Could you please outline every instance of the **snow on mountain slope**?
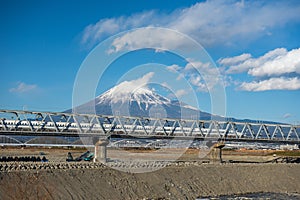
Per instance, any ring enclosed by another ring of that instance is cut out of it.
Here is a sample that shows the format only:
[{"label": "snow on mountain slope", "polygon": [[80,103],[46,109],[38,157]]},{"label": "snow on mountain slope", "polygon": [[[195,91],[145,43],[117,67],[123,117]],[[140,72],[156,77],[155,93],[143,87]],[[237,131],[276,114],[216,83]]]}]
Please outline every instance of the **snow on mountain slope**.
[{"label": "snow on mountain slope", "polygon": [[[212,119],[222,121],[227,120],[226,117],[215,115],[205,112],[203,112],[192,106],[177,100],[172,100],[165,97],[148,88],[146,84],[141,83],[139,80],[146,78],[150,78],[145,75],[143,78],[132,81],[125,81],[98,96],[93,100],[72,109],[63,112],[85,113],[83,114],[89,113],[103,115],[116,115],[129,116],[142,117],[165,118],[197,119],[206,120],[210,120]],[[243,120],[233,118],[229,118],[230,121],[245,122],[256,122],[256,120],[245,119]],[[270,123],[266,121],[265,123]],[[271,122],[276,123],[278,122]]]},{"label": "snow on mountain slope", "polygon": [[[212,115],[206,112],[202,112],[198,109],[177,100],[172,100],[165,97],[148,88],[148,86],[144,84],[138,82],[128,81],[124,81],[100,95],[93,100],[77,107],[73,109],[76,113],[93,113],[105,115],[117,115],[130,116],[147,117],[170,118],[201,119],[210,119]],[[72,113],[72,109],[67,111]]]},{"label": "snow on mountain slope", "polygon": [[96,105],[106,104],[108,103],[110,104],[121,103],[123,104],[127,102],[131,102],[136,101],[141,109],[141,104],[145,104],[145,109],[147,110],[149,109],[149,105],[153,105],[170,104],[171,102],[170,100],[154,92],[145,86],[145,87],[138,88],[128,87],[129,86],[127,81],[125,81],[114,87],[109,90],[96,98],[95,101]]}]

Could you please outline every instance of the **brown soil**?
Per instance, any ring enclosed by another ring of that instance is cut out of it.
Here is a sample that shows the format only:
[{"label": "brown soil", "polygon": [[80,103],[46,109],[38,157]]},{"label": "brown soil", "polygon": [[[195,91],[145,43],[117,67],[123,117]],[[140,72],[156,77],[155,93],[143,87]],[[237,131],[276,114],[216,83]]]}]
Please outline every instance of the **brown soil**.
[{"label": "brown soil", "polygon": [[[87,149],[25,148],[2,148],[0,151],[0,156],[36,156],[43,152],[49,160],[49,164],[55,166],[44,169],[38,168],[27,170],[18,170],[23,168],[19,167],[17,170],[7,171],[0,171],[0,199],[194,199],[198,197],[264,192],[285,193],[296,193],[300,194],[300,164],[228,164],[185,164],[179,165],[175,163],[156,171],[145,173],[128,173],[103,166],[90,168],[85,167],[87,163],[72,163],[72,168],[65,168],[57,167],[61,161],[65,161],[68,151],[73,153],[74,157],[81,155]],[[227,150],[223,152],[223,159],[226,161],[230,160],[253,161],[265,161],[274,159],[274,154],[290,154],[290,151],[273,151],[239,150],[229,151]],[[153,155],[155,159],[158,158],[162,159],[176,150],[172,149],[162,153],[152,154],[155,150],[127,150],[119,152],[113,149],[108,149],[108,158],[119,157],[129,161],[138,156],[148,158]],[[199,160],[199,149],[188,149],[178,160],[192,161]],[[294,151],[293,154],[298,155],[299,152]]]},{"label": "brown soil", "polygon": [[0,175],[0,199],[145,199],[194,199],[198,197],[263,192],[288,193],[300,193],[300,167],[296,164],[221,164],[204,164],[197,166],[192,165],[186,166],[169,166],[154,172],[146,173],[134,174],[118,171],[107,167],[95,169],[81,169],[26,171],[2,172]]},{"label": "brown soil", "polygon": [[[155,149],[112,149],[108,148],[108,157],[114,159],[128,159],[132,160],[137,159],[144,159],[142,158],[153,160],[157,159],[160,160],[166,160],[174,158],[178,160],[187,161],[197,161],[202,158],[204,159],[209,158],[208,151],[204,152],[198,149],[167,149],[163,151]],[[57,162],[61,162],[66,160],[68,152],[71,152],[74,158],[79,156],[88,150],[83,148],[54,148],[20,147],[6,147],[4,148],[0,148],[0,157],[3,156],[41,156],[40,153],[43,152],[49,161]],[[288,156],[300,156],[300,150],[254,150],[240,149],[242,150],[222,150],[222,157],[224,161],[234,160],[237,161],[244,161],[263,162],[272,160],[277,157]],[[183,153],[179,158],[177,154],[180,154]],[[91,151],[94,149],[88,149]]]}]

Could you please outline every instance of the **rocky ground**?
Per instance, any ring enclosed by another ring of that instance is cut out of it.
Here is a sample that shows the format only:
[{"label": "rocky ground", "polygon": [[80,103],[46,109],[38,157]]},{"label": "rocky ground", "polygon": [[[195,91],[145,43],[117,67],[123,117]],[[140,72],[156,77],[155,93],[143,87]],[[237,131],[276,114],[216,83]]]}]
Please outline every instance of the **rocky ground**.
[{"label": "rocky ground", "polygon": [[0,176],[0,199],[110,199],[194,199],[200,197],[265,192],[291,194],[295,193],[300,194],[300,168],[299,164],[201,164],[186,162],[188,163],[172,164],[155,171],[144,173],[131,173],[118,170],[100,164],[86,163],[48,163],[40,164],[34,169],[25,166],[30,166],[30,163],[23,163],[23,167],[9,170],[1,171]]},{"label": "rocky ground", "polygon": [[[131,151],[116,153],[122,158],[125,154],[130,155],[124,160],[109,160],[107,164],[88,162],[64,162],[67,152],[71,151],[76,156],[81,154],[85,149],[11,149],[1,149],[0,155],[13,156],[28,156],[44,154],[50,162],[0,162],[0,199],[191,199],[250,193],[279,193],[274,195],[280,199],[292,198],[300,200],[300,164],[274,163],[262,163],[274,158],[274,152],[254,152],[248,151],[244,152],[224,152],[225,162],[231,159],[244,161],[248,160],[263,161],[258,164],[232,163],[212,164],[206,163],[205,159],[199,159],[199,152],[195,150],[189,150],[180,157],[181,162],[167,162],[163,160],[137,160],[131,159],[139,152]],[[114,156],[113,151],[109,155]],[[282,151],[276,153],[282,155]]]}]

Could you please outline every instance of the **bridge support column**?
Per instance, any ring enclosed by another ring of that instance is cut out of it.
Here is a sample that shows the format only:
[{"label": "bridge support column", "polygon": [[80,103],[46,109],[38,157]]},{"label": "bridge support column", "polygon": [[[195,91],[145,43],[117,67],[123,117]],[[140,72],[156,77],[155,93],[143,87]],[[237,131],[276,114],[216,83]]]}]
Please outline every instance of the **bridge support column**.
[{"label": "bridge support column", "polygon": [[95,143],[94,156],[94,162],[99,162],[106,163],[107,161],[107,146],[109,143],[110,142],[106,139],[100,139],[99,141]]},{"label": "bridge support column", "polygon": [[223,143],[218,143],[214,144],[211,150],[210,158],[213,164],[214,163],[220,163],[224,162],[222,160],[222,148],[226,145]]}]

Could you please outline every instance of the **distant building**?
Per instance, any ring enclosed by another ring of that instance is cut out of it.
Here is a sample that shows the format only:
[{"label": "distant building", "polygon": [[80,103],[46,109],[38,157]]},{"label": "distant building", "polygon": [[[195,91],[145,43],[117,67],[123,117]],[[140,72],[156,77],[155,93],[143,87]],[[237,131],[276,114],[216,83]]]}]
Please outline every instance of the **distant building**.
[{"label": "distant building", "polygon": [[297,144],[291,145],[287,144],[285,145],[280,145],[280,150],[299,150],[299,146]]}]

